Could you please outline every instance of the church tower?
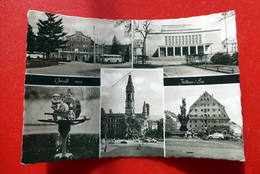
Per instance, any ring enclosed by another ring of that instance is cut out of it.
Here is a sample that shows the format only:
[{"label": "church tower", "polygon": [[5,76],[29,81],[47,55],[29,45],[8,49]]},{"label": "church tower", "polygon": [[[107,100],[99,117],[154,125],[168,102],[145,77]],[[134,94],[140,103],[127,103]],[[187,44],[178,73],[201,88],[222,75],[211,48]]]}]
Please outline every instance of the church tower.
[{"label": "church tower", "polygon": [[135,111],[133,110],[135,109],[134,106],[134,88],[131,76],[131,74],[129,74],[128,79],[127,85],[126,88],[126,94],[125,109],[125,114],[129,116],[134,116]]}]

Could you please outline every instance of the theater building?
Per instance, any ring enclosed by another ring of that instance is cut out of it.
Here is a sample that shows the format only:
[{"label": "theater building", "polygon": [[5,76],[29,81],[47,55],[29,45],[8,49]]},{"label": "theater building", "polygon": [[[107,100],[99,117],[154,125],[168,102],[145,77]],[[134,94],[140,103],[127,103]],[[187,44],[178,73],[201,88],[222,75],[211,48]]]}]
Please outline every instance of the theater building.
[{"label": "theater building", "polygon": [[229,134],[230,129],[229,124],[230,126],[230,119],[226,111],[224,106],[220,103],[211,95],[207,92],[204,92],[190,107],[190,109],[188,113],[190,119],[187,125],[187,127],[191,132],[191,130],[199,132],[206,131],[209,133],[220,132],[224,134],[224,135]]},{"label": "theater building", "polygon": [[[125,105],[125,112],[123,113],[113,113],[112,109],[110,109],[108,113],[102,108],[101,113],[101,127],[105,127],[104,128],[106,132],[106,137],[109,138],[125,138],[126,134],[126,129],[132,129],[126,125],[125,122],[129,117],[137,121],[138,121],[139,125],[140,125],[139,129],[139,133],[140,135],[144,134],[144,130],[149,128],[149,126],[150,126],[154,127],[153,122],[150,122],[150,105],[146,102],[144,101],[142,108],[142,113],[136,113],[135,110],[135,97],[134,92],[135,94],[134,86],[133,84],[131,75],[129,75],[128,78],[128,83],[127,81],[125,96],[126,94]],[[102,135],[102,130],[101,133]]]},{"label": "theater building", "polygon": [[191,28],[191,24],[184,24],[180,25],[161,25],[161,31],[157,32],[150,32],[146,44],[146,52],[148,56],[159,57],[172,57],[189,55],[208,54],[213,54],[222,51],[221,34],[221,29],[204,30],[200,28]]}]

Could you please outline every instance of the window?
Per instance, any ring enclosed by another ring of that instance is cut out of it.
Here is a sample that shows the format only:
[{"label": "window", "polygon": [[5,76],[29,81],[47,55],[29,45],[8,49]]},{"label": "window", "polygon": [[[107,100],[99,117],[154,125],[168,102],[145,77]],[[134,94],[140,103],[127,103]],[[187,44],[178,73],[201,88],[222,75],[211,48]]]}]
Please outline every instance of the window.
[{"label": "window", "polygon": [[201,44],[202,43],[201,36],[202,35],[198,35],[199,37],[199,44]]},{"label": "window", "polygon": [[185,43],[187,46],[188,42],[188,38],[186,34],[185,39]]},{"label": "window", "polygon": [[174,37],[174,36],[172,36],[172,45],[175,45],[174,40],[175,42]]},{"label": "window", "polygon": [[198,35],[195,35],[195,44],[198,44]]},{"label": "window", "polygon": [[168,36],[168,45],[171,45],[171,36]]},{"label": "window", "polygon": [[167,36],[165,36],[165,45],[167,45]]},{"label": "window", "polygon": [[192,44],[194,44],[194,35],[192,35]]},{"label": "window", "polygon": [[181,36],[178,36],[179,41],[179,45],[181,45]]},{"label": "window", "polygon": [[178,38],[179,37],[175,36],[175,45],[178,45]]}]

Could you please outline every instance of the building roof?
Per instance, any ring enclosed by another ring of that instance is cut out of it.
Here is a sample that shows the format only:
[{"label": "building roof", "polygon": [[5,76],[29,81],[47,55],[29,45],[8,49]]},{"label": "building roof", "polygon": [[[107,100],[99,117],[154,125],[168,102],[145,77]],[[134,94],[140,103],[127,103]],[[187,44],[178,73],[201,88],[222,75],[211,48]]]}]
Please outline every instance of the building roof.
[{"label": "building roof", "polygon": [[[216,114],[215,117],[207,117],[207,119],[215,119],[226,120],[230,120],[230,119],[227,114],[224,106],[216,100],[213,96],[213,93],[211,96],[206,90],[191,106],[188,115],[190,115],[191,120],[192,119],[202,119],[201,115],[207,114]],[[217,109],[216,111],[212,111],[212,107],[213,109]],[[195,116],[194,118],[194,115],[197,115],[197,117]],[[204,119],[206,118],[204,117],[202,118]],[[197,109],[197,111],[194,110]],[[194,114],[195,113],[197,114]]]},{"label": "building roof", "polygon": [[204,30],[200,29],[196,29],[192,30],[193,29],[189,29],[187,30],[170,30],[158,32],[150,32],[147,34],[153,35],[168,34],[184,34],[199,33],[212,32],[221,31],[221,29]]}]

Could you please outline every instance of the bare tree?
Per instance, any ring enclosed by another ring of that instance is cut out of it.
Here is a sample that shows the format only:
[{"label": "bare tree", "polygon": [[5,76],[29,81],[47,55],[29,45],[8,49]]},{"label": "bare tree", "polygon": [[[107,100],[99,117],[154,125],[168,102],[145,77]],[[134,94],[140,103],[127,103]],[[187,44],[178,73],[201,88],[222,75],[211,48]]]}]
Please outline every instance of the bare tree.
[{"label": "bare tree", "polygon": [[148,37],[148,34],[153,30],[151,26],[152,22],[151,20],[136,20],[132,21],[120,20],[116,22],[116,26],[123,25],[125,26],[125,35],[127,36],[131,36],[132,32],[139,34],[142,38],[142,64],[144,64],[146,55],[146,41]]}]

